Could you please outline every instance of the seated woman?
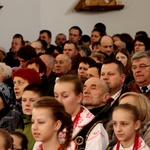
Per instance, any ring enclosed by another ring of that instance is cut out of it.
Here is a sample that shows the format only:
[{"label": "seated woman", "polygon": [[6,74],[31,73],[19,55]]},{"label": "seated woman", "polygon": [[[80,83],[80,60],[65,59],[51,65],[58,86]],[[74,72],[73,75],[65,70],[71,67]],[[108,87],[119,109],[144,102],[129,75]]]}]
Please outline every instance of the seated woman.
[{"label": "seated woman", "polygon": [[124,65],[125,69],[125,70],[126,77],[125,82],[127,86],[132,80],[134,80],[131,68],[131,56],[128,50],[124,48],[122,49],[118,49],[115,53],[115,55],[116,59],[120,61]]},{"label": "seated woman", "polygon": [[15,106],[14,106],[16,110],[18,110],[21,114],[22,112],[21,99],[22,97],[23,91],[26,86],[30,84],[35,84],[33,83],[41,84],[41,80],[39,75],[35,70],[27,68],[21,68],[19,69],[15,71],[14,71],[12,76],[14,85],[14,90],[16,98]]},{"label": "seated woman", "polygon": [[13,150],[13,140],[9,134],[6,130],[0,128],[0,149],[3,150]]},{"label": "seated woman", "polygon": [[15,97],[13,91],[10,87],[3,83],[0,83],[0,128],[2,128],[10,132],[16,131],[15,130],[15,129],[17,126],[20,120],[20,114],[17,110],[13,109],[12,103],[15,99]]},{"label": "seated woman", "polygon": [[[33,108],[32,119],[32,133],[36,141],[38,141],[43,142],[35,148],[38,150],[50,150],[48,149],[57,150],[65,150],[70,149],[69,147],[70,145],[72,134],[73,127],[71,117],[65,110],[64,106],[55,99],[51,97],[42,97],[37,101],[36,101]],[[62,144],[58,136],[65,128],[66,130],[66,135],[63,143]]]}]

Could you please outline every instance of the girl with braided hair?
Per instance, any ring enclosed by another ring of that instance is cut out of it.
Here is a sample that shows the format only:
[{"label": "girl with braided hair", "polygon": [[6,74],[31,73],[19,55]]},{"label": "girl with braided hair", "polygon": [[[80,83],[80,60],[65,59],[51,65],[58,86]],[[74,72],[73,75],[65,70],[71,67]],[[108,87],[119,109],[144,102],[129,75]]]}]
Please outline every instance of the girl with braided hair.
[{"label": "girl with braided hair", "polygon": [[[71,117],[65,110],[64,106],[54,98],[46,96],[44,97],[39,98],[39,100],[35,102],[33,109],[32,116],[32,133],[36,141],[38,141],[42,143],[34,147],[37,150],[50,150],[48,149],[57,150],[69,150],[70,141],[71,141],[73,127]],[[63,130],[65,130],[65,140],[63,142],[59,137],[59,133],[63,134]]]}]

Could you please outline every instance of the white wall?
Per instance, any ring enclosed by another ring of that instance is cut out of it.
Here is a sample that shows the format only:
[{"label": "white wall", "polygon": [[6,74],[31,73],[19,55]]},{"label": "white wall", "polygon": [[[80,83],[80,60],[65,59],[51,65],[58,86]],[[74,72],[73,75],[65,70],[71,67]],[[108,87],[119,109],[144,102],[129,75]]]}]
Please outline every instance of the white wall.
[{"label": "white wall", "polygon": [[76,25],[80,26],[83,31],[83,34],[90,34],[93,27],[95,23],[99,22],[103,22],[107,27],[107,32],[110,36],[116,33],[121,33],[125,32],[129,33],[134,37],[135,32],[141,30],[145,30],[150,36],[150,21],[149,17],[150,13],[149,12],[150,0],[123,0],[124,5],[125,3],[125,8],[121,10],[105,12],[76,12],[74,9],[75,5],[77,4],[79,0],[1,0],[0,2],[4,7],[0,11],[0,45],[5,47],[8,51],[11,41],[13,35],[17,33],[21,33],[24,37],[25,40],[33,41],[37,39],[39,31],[42,29],[47,29],[51,31],[53,35],[53,42],[54,44],[54,39],[57,33],[62,32],[68,35],[68,30],[71,26]]}]

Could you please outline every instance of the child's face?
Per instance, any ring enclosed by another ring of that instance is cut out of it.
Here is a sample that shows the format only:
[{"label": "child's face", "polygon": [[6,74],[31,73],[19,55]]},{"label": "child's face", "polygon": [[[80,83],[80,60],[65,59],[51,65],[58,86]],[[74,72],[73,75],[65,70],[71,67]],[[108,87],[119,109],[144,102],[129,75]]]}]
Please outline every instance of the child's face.
[{"label": "child's face", "polygon": [[22,100],[22,107],[23,113],[27,115],[31,115],[32,113],[33,106],[36,100],[40,97],[39,94],[32,91],[25,91],[24,93],[23,91]]},{"label": "child's face", "polygon": [[76,95],[74,88],[74,84],[73,83],[65,82],[59,83],[59,82],[55,84],[54,89],[54,94],[56,99],[64,105],[65,109],[71,116],[75,116],[79,110],[80,107],[80,103],[82,99],[82,94]]},{"label": "child's face", "polygon": [[60,124],[57,124],[57,122],[55,122],[51,114],[52,113],[50,109],[46,108],[34,108],[32,114],[32,129],[31,127],[33,136],[34,137],[36,141],[46,142],[50,140],[55,137],[56,139],[58,133],[55,131],[58,131],[60,127]]},{"label": "child's face", "polygon": [[140,126],[140,125],[139,121],[135,122],[133,119],[133,115],[129,112],[125,111],[127,110],[118,109],[114,111],[112,117],[113,126],[114,132],[120,142],[121,142],[122,146],[128,145],[129,148],[134,142],[135,137],[137,129],[138,130]]}]

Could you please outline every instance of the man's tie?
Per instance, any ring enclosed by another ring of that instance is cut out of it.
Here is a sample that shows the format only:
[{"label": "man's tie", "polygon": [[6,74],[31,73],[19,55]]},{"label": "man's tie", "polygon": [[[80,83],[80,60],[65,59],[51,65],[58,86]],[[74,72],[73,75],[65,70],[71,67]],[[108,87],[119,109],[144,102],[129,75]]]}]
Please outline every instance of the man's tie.
[{"label": "man's tie", "polygon": [[145,87],[143,87],[141,88],[143,93],[147,93],[146,92],[148,89],[146,85]]}]

